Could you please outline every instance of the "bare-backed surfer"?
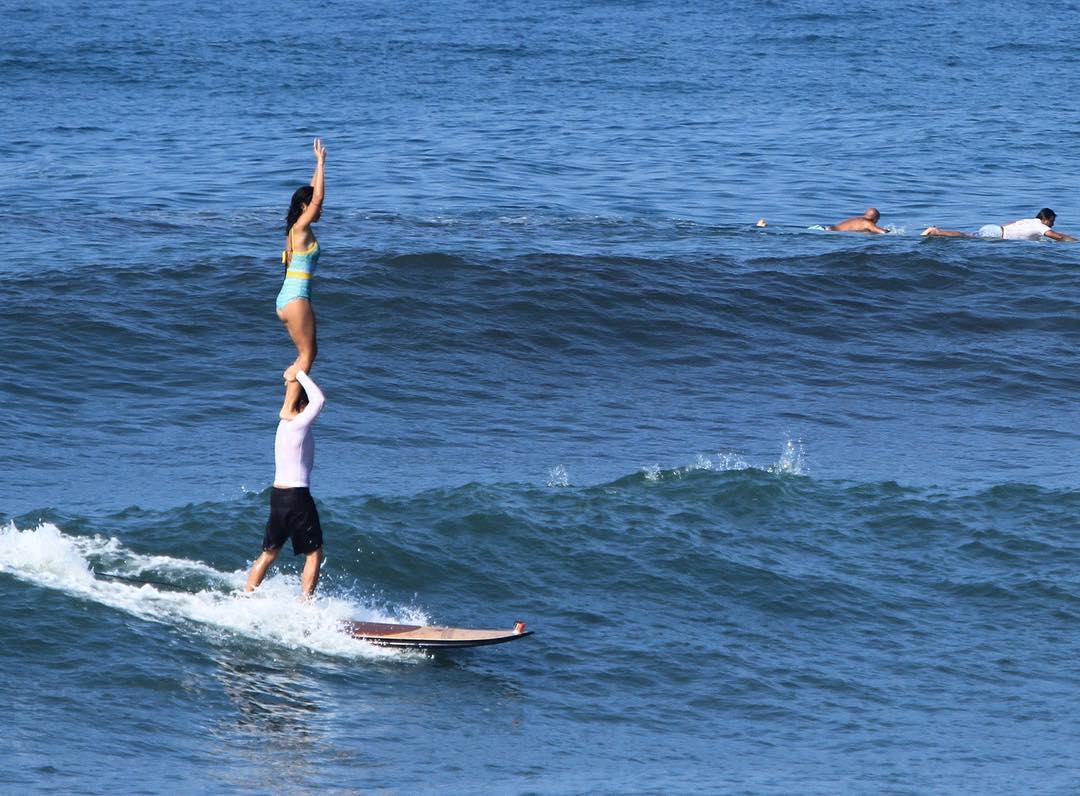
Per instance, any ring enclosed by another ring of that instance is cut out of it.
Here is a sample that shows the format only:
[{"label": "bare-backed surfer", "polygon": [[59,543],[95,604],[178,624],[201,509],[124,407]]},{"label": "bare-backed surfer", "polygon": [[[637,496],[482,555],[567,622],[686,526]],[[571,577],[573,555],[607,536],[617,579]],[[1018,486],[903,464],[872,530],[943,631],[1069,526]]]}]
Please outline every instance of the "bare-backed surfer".
[{"label": "bare-backed surfer", "polygon": [[828,231],[855,232],[862,232],[876,234],[887,234],[888,230],[877,225],[880,218],[880,212],[872,207],[867,209],[862,216],[849,218],[832,225],[825,226],[824,229]]},{"label": "bare-backed surfer", "polygon": [[1012,240],[1031,240],[1046,237],[1056,241],[1067,242],[1077,241],[1072,236],[1052,230],[1057,215],[1051,208],[1042,208],[1034,218],[1022,219],[1006,224],[986,224],[974,233],[951,230],[944,230],[934,226],[927,227],[921,234],[932,237],[967,237]]},{"label": "bare-backed surfer", "polygon": [[313,594],[318,582],[323,556],[323,537],[317,510],[309,489],[311,472],[314,460],[314,441],[310,426],[325,405],[324,394],[305,371],[295,371],[295,381],[299,382],[296,401],[282,410],[275,440],[275,475],[270,502],[270,514],[266,526],[261,555],[256,559],[246,582],[245,591],[250,592],[259,586],[271,564],[277,559],[286,540],[291,538],[294,555],[305,555],[306,559],[301,579],[302,592],[307,598]]}]

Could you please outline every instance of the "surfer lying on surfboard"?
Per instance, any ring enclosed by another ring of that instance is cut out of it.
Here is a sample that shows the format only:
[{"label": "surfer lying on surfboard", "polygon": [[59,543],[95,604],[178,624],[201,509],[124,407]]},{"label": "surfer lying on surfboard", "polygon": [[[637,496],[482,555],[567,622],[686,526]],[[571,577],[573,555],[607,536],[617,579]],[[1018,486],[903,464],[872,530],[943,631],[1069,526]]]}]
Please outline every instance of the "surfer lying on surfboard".
[{"label": "surfer lying on surfboard", "polygon": [[824,226],[825,231],[858,232],[863,232],[875,234],[887,234],[888,230],[881,227],[876,223],[880,220],[880,212],[872,207],[867,209],[862,216],[849,218],[832,225]]},{"label": "surfer lying on surfboard", "polygon": [[260,585],[269,567],[277,558],[286,540],[292,538],[293,553],[307,557],[301,577],[302,592],[307,598],[313,594],[318,582],[323,556],[323,536],[317,510],[309,489],[311,472],[314,460],[314,440],[311,426],[325,404],[324,394],[305,371],[299,370],[290,382],[290,371],[283,374],[290,386],[296,384],[296,400],[281,412],[275,440],[275,476],[270,499],[270,512],[265,531],[261,554],[256,560],[249,574],[244,592],[251,592]]},{"label": "surfer lying on surfboard", "polygon": [[[877,223],[880,219],[880,212],[875,208],[869,207],[862,216],[851,217],[830,225],[813,225],[809,229],[817,231],[863,232],[874,234],[888,234],[890,230],[880,227]],[[760,218],[755,222],[755,227],[764,228],[768,226],[766,219]]]},{"label": "surfer lying on surfboard", "polygon": [[1044,237],[1063,242],[1073,242],[1077,239],[1069,235],[1052,230],[1057,215],[1051,208],[1042,208],[1034,218],[1022,219],[1006,224],[986,224],[973,233],[951,230],[942,230],[935,226],[928,227],[920,234],[932,237],[969,237],[1014,240],[1037,239]]}]

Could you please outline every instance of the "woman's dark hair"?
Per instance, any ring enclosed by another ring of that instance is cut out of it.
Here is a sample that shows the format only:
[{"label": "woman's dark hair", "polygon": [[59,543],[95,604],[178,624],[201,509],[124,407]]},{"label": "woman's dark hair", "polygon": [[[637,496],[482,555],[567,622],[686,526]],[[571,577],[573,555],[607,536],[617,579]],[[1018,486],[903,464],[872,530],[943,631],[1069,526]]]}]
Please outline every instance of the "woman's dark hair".
[{"label": "woman's dark hair", "polygon": [[309,205],[312,200],[314,190],[312,186],[308,185],[299,188],[294,192],[286,218],[286,234],[288,234],[292,227],[299,218],[303,211],[305,205]]},{"label": "woman's dark hair", "polygon": [[301,412],[310,402],[306,391],[301,385],[301,387],[294,404],[294,411]]},{"label": "woman's dark hair", "polygon": [[1053,226],[1054,222],[1056,219],[1056,214],[1052,209],[1046,208],[1042,208],[1039,212],[1036,217],[1048,226]]}]

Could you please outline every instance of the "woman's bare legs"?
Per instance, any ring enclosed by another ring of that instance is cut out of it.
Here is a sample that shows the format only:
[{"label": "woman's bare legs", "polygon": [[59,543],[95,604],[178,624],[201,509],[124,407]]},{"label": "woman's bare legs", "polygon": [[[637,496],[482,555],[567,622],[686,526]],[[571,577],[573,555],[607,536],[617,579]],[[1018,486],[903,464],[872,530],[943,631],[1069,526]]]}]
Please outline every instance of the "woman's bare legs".
[{"label": "woman's bare legs", "polygon": [[[283,309],[278,311],[278,316],[283,322],[298,351],[298,356],[290,367],[309,372],[317,355],[316,322],[315,315],[309,301],[304,299],[297,299],[287,303]],[[300,393],[301,385],[294,379],[287,381],[282,413],[291,412]]]}]

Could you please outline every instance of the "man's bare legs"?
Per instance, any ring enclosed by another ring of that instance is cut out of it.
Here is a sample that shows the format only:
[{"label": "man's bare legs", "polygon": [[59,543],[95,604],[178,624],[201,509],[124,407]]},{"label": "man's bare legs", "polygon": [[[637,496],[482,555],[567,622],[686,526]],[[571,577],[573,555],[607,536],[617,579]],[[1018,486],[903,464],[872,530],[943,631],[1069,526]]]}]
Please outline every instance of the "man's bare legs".
[{"label": "man's bare legs", "polygon": [[[317,586],[324,557],[322,548],[306,555],[305,563],[301,577],[302,592],[305,598],[311,598]],[[245,587],[245,592],[252,592],[261,584],[269,568],[279,556],[281,548],[274,550],[264,550],[254,564],[249,574]]]},{"label": "man's bare legs", "polygon": [[254,563],[247,580],[245,587],[245,592],[251,592],[260,585],[264,578],[268,569],[279,556],[281,549],[264,550]]},{"label": "man's bare legs", "polygon": [[318,583],[322,564],[324,559],[322,548],[307,554],[304,567],[301,578],[301,582],[302,592],[305,598],[311,598],[313,595]]}]

